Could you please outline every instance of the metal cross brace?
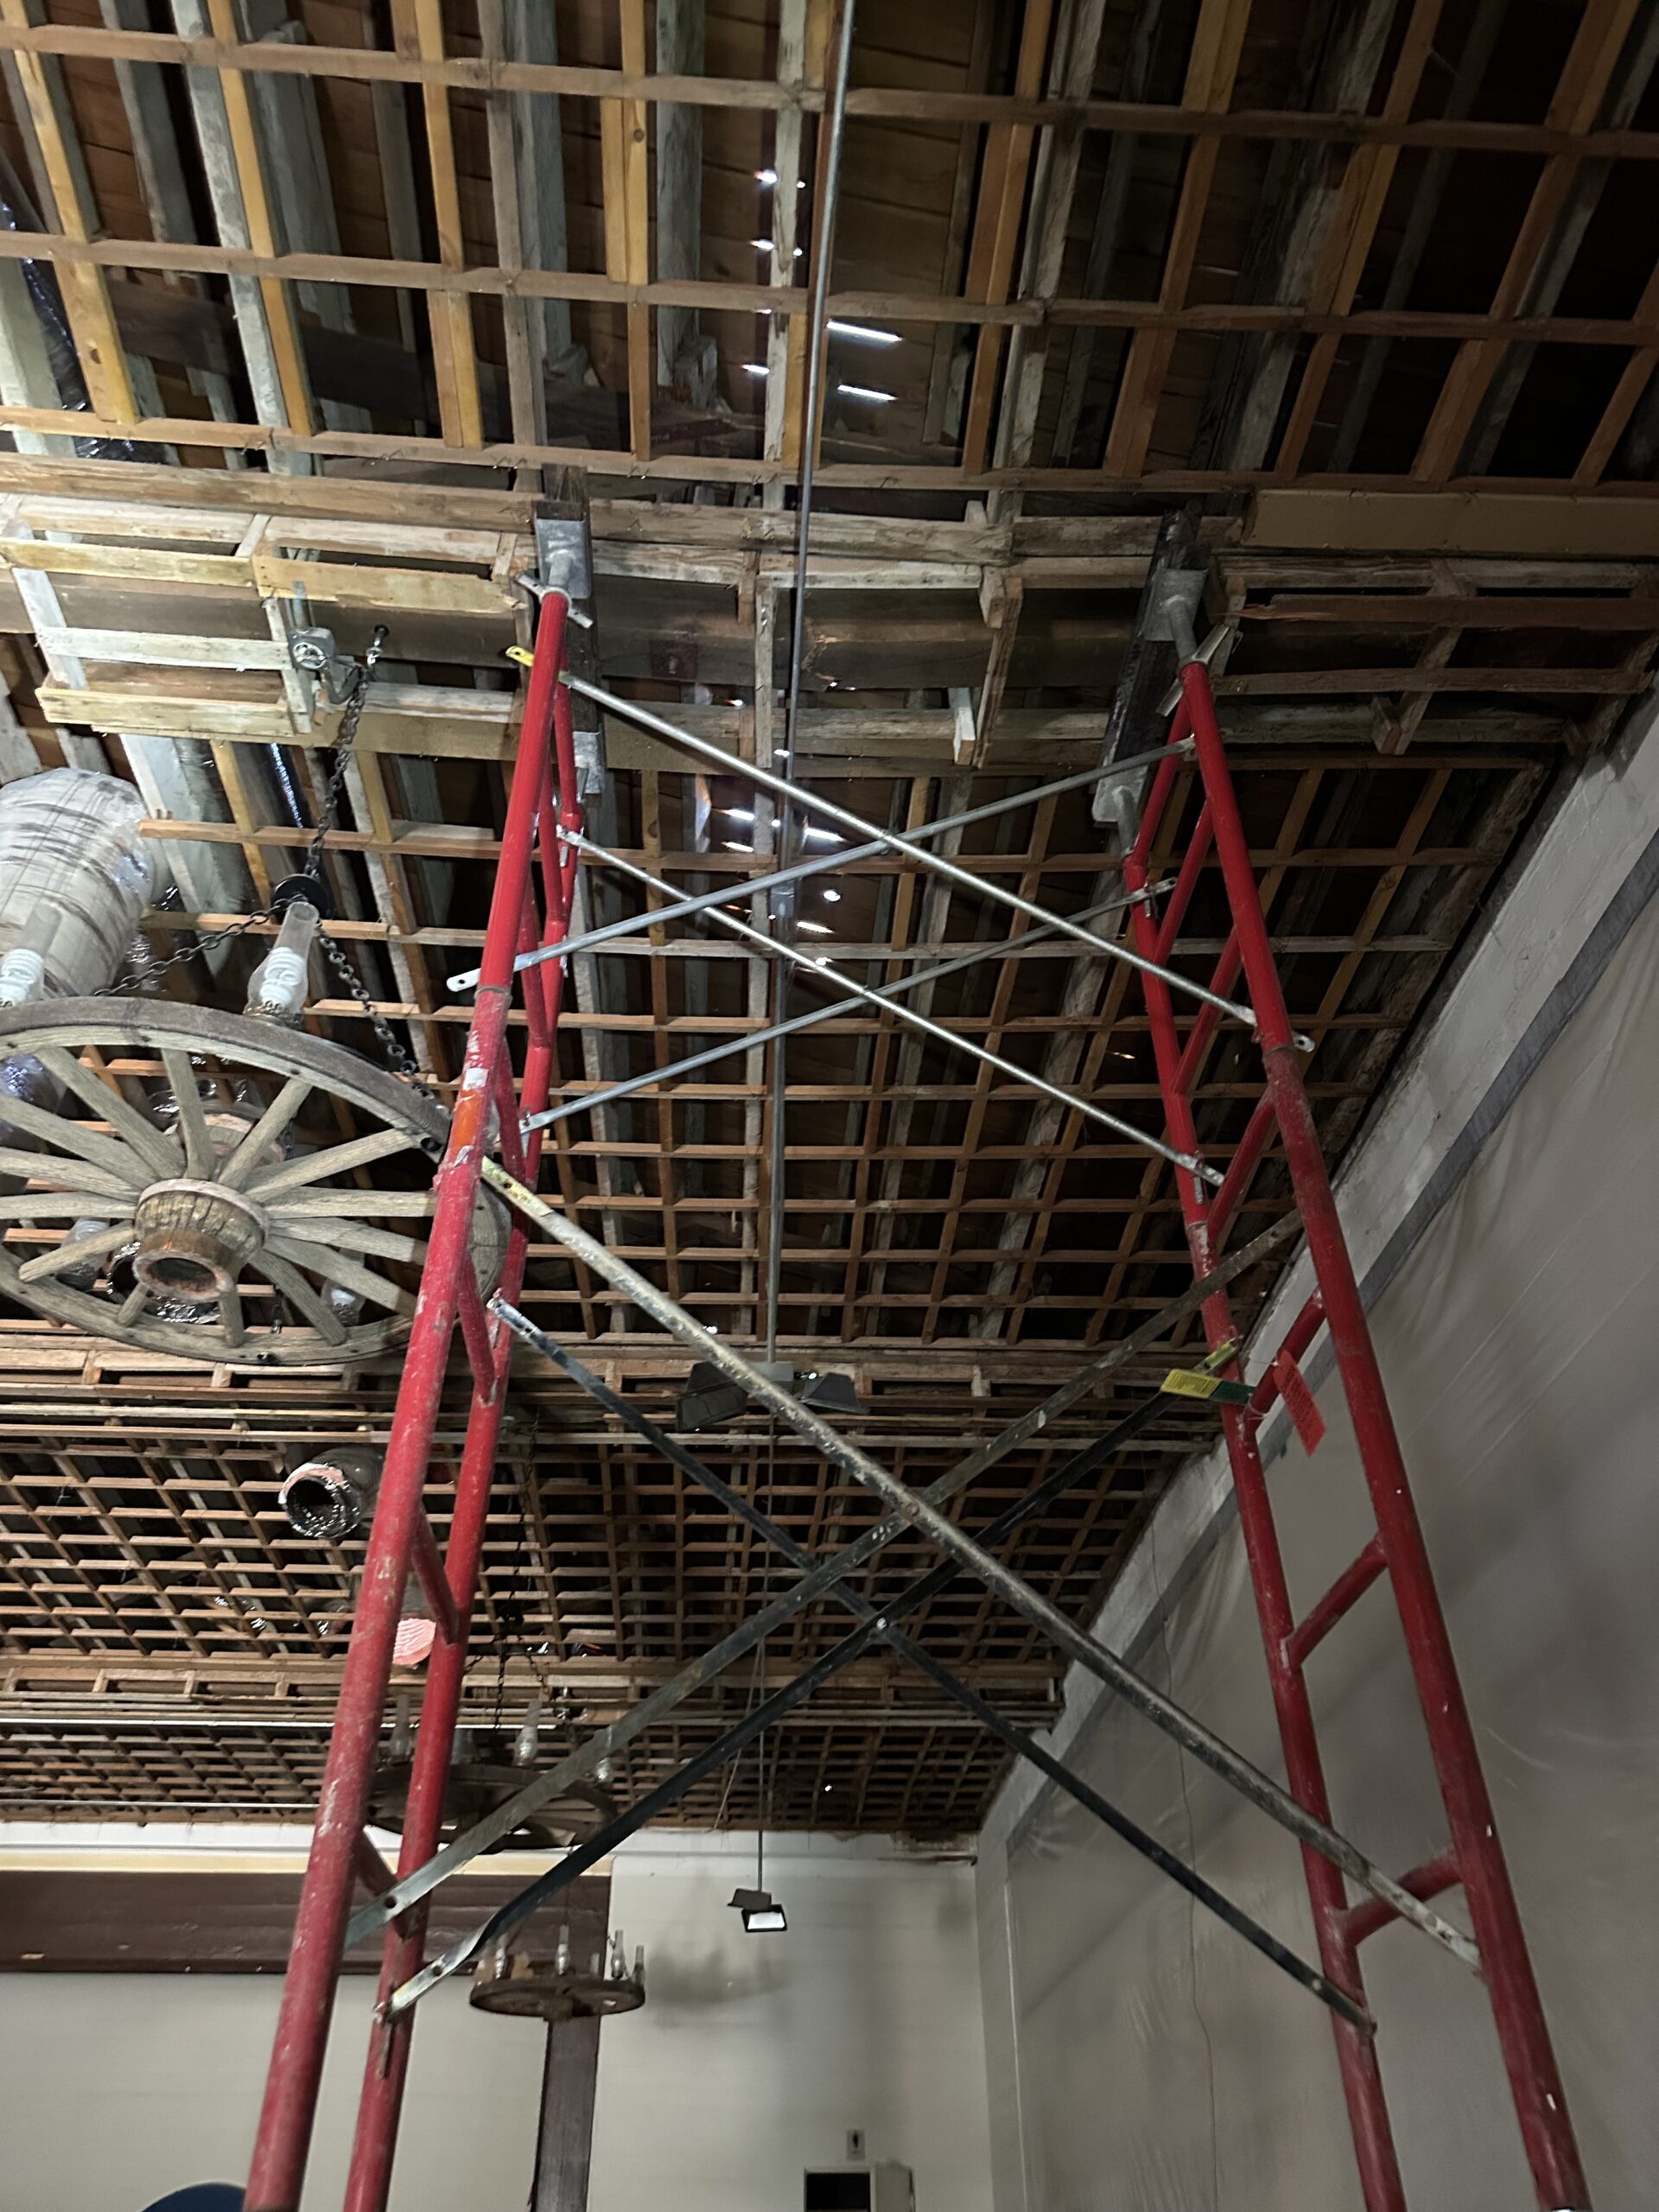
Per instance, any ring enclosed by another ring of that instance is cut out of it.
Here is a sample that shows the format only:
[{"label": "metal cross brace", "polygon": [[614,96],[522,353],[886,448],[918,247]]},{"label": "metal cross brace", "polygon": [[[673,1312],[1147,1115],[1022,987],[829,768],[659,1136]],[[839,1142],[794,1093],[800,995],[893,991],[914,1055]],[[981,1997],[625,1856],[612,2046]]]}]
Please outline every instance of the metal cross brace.
[{"label": "metal cross brace", "polygon": [[[925,848],[910,837],[881,829],[807,787],[790,781],[760,764],[746,760],[658,715],[639,702],[623,698],[573,674],[570,687],[601,707],[761,788],[804,812],[910,859],[974,895],[992,899],[1081,942],[1093,952],[1161,980],[1169,988],[1212,1006],[1255,1030],[1255,1017],[1249,1006],[1224,998],[1198,982],[1038,904]],[[1294,1039],[1299,1050],[1313,1051],[1313,1040],[1300,1034]]]},{"label": "metal cross brace", "polygon": [[[1307,1990],[1358,2028],[1370,2028],[1369,2016],[1353,1999],[1300,1958],[995,1708],[895,1624],[931,1594],[957,1579],[960,1570],[947,1561],[880,1606],[842,1584],[834,1597],[893,1651],[925,1674],[983,1726],[1032,1764]],[[819,1559],[685,1447],[610,1389],[569,1351],[509,1305],[497,1300],[496,1310],[512,1331],[575,1380],[598,1404],[702,1486],[726,1509],[804,1571],[818,1565]],[[1159,1416],[1163,1404],[1156,1395],[1068,1460],[988,1530],[982,1541],[995,1541],[1093,1472]],[[478,1954],[511,1925],[575,1878],[561,1866],[531,1885],[392,1995],[392,2010],[400,2010]],[[651,1816],[643,1801],[590,1840],[601,1853],[607,1853]],[[706,1773],[717,1753],[722,1764],[739,1754],[752,1732],[739,1724],[694,1762]],[[693,1783],[678,1776],[669,1778],[682,1795]]]},{"label": "metal cross brace", "polygon": [[1081,1665],[1302,1843],[1314,1849],[1397,1914],[1421,1929],[1473,1970],[1479,1970],[1479,1950],[1468,1936],[1417,1898],[1345,1838],[1085,1630],[962,1531],[939,1507],[844,1438],[832,1425],[697,1321],[673,1300],[493,1161],[485,1160],[482,1178],[588,1267],[824,1456],[878,1496]]},{"label": "metal cross brace", "polygon": [[[707,1653],[700,1655],[610,1726],[599,1732],[558,1764],[531,1778],[518,1794],[382,1895],[360,1906],[349,1924],[347,1943],[366,1937],[506,1835],[534,1809],[593,1774],[597,1768],[837,1582],[854,1573],[912,1526],[906,1515],[892,1513],[757,1612]],[[1226,1258],[1126,1338],[1106,1351],[918,1494],[931,1503],[941,1506],[1092,1393],[1232,1280],[1286,1244],[1300,1227],[1292,1212]]]},{"label": "metal cross brace", "polygon": [[[683,898],[645,917],[630,916],[590,930],[557,944],[523,952],[514,961],[515,974],[550,960],[569,958],[617,938],[694,913],[732,898],[734,887],[729,885]],[[915,826],[906,835],[918,842],[1090,786],[1100,779],[1097,766]],[[741,892],[747,898],[878,856],[887,849],[880,838],[810,858],[742,882]],[[1195,745],[1191,738],[1150,750],[1122,765],[1125,767],[1155,768],[1175,753],[1190,758]],[[460,991],[477,985],[480,971],[475,968],[448,977],[449,987]],[[1113,855],[1101,855],[1103,870],[1117,865]],[[1080,922],[1090,918],[1081,913],[1071,919]]]},{"label": "metal cross brace", "polygon": [[[770,936],[721,907],[714,910],[714,918],[730,933],[806,971],[850,997],[890,1008],[898,1020],[945,1047],[965,1052],[1026,1087],[1032,1088],[1215,1186],[1222,1185],[1223,1175],[1195,1155],[1177,1150],[1158,1137],[1082,1096],[938,1024],[916,1011],[853,980],[832,967],[829,956],[807,953],[783,938]],[[561,832],[562,838],[648,887],[667,892],[671,887],[642,868],[575,832]]]},{"label": "metal cross brace", "polygon": [[[525,1135],[576,1116],[601,1109],[619,1100],[805,1029],[845,1017],[846,1009],[835,1004],[813,1009],[756,1031],[745,1031],[674,1062],[568,1100],[521,1121],[521,1132]],[[917,969],[891,983],[870,988],[871,999],[890,1001],[982,963],[1017,955],[1023,948],[1055,934],[1051,929],[1033,929],[1021,935]],[[1160,896],[1174,887],[1173,877],[1084,910],[1078,918],[1087,919]],[[644,918],[646,925],[654,927],[662,917],[656,912]]]}]

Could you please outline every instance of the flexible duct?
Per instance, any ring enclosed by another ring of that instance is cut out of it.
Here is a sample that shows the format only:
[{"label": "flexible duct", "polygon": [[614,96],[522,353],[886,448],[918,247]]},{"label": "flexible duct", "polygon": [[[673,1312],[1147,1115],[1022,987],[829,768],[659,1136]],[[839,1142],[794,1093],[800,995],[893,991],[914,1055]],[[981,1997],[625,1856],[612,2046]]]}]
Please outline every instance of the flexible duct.
[{"label": "flexible duct", "polygon": [[366,1449],[350,1446],[318,1455],[288,1472],[278,1491],[278,1502],[296,1533],[319,1542],[337,1542],[368,1522],[383,1471],[381,1454]]},{"label": "flexible duct", "polygon": [[43,972],[36,996],[48,998],[92,995],[107,989],[119,974],[144,907],[156,894],[157,874],[153,850],[139,830],[146,809],[137,788],[114,777],[67,767],[19,779],[0,788],[0,957],[40,945]]},{"label": "flexible duct", "polygon": [[[154,853],[140,833],[144,804],[134,787],[113,777],[66,767],[0,786],[0,997],[7,1002],[95,995],[108,988],[119,973],[145,904],[154,896],[156,877]],[[48,1105],[57,1094],[37,1059],[27,1054],[0,1061],[0,1145],[19,1141],[3,1118],[5,1097]]]}]

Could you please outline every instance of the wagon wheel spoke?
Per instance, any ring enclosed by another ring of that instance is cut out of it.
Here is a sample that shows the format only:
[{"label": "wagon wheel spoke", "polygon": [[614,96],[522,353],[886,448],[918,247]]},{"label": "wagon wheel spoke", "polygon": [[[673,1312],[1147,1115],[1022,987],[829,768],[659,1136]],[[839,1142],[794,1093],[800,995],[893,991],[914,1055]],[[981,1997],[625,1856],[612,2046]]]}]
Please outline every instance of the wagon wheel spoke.
[{"label": "wagon wheel spoke", "polygon": [[[81,1210],[97,1213],[111,1203],[134,1203],[141,1185],[129,1173],[118,1174],[78,1160],[71,1164],[47,1154],[32,1153],[15,1148],[0,1147],[0,1174],[23,1179],[73,1185],[69,1192],[20,1194],[28,1200],[62,1196],[86,1202]],[[11,1120],[16,1113],[16,1102],[7,1101],[5,1119]]]},{"label": "wagon wheel spoke", "polygon": [[308,1077],[290,1076],[267,1109],[238,1144],[227,1160],[215,1171],[213,1179],[226,1189],[245,1190],[258,1170],[264,1155],[273,1147],[279,1144],[296,1119],[315,1086]]},{"label": "wagon wheel spoke", "polygon": [[237,1287],[233,1284],[220,1292],[218,1300],[219,1321],[228,1344],[232,1348],[238,1348],[247,1341],[241,1299]]},{"label": "wagon wheel spoke", "polygon": [[346,1343],[346,1332],[340,1319],[294,1266],[267,1246],[260,1264],[271,1286],[294,1306],[328,1344],[337,1346]]},{"label": "wagon wheel spoke", "polygon": [[61,1046],[42,1046],[35,1057],[61,1085],[105,1121],[155,1177],[165,1179],[176,1175],[181,1164],[179,1147],[115,1089],[83,1065],[79,1058]]},{"label": "wagon wheel spoke", "polygon": [[374,1305],[393,1312],[412,1310],[414,1295],[337,1250],[324,1245],[308,1245],[277,1236],[266,1241],[265,1252],[285,1262],[293,1262],[322,1275]]},{"label": "wagon wheel spoke", "polygon": [[130,1217],[136,1200],[130,1195],[121,1197],[85,1189],[77,1191],[17,1193],[0,1198],[0,1223],[62,1219],[72,1221],[83,1216],[106,1221],[117,1217]]},{"label": "wagon wheel spoke", "polygon": [[[245,1186],[249,1197],[267,1206],[289,1192],[420,1146],[422,1139],[412,1130],[388,1128],[270,1169]],[[375,1194],[365,1192],[360,1194],[367,1199]]]},{"label": "wagon wheel spoke", "polygon": [[297,1234],[300,1222],[350,1219],[377,1220],[383,1217],[430,1218],[436,1213],[437,1192],[432,1188],[417,1191],[387,1191],[347,1186],[335,1189],[296,1191],[279,1198],[270,1210]]},{"label": "wagon wheel spoke", "polygon": [[415,1265],[423,1262],[428,1247],[425,1241],[378,1229],[359,1222],[310,1216],[291,1217],[284,1209],[273,1214],[274,1224],[285,1238],[308,1245],[318,1244]]},{"label": "wagon wheel spoke", "polygon": [[[67,1153],[118,1179],[124,1188],[140,1187],[153,1179],[137,1156],[122,1140],[92,1129],[82,1123],[20,1099],[7,1098],[4,1120],[15,1128],[38,1138],[59,1153]],[[39,1176],[46,1167],[62,1174],[60,1164],[44,1158],[36,1160],[31,1172]]]},{"label": "wagon wheel spoke", "polygon": [[177,1109],[179,1131],[183,1141],[186,1175],[194,1179],[206,1179],[212,1176],[217,1166],[217,1154],[201,1099],[197,1073],[189,1054],[181,1050],[163,1048],[162,1062]]},{"label": "wagon wheel spoke", "polygon": [[130,1222],[124,1222],[76,1238],[65,1238],[59,1245],[24,1262],[18,1269],[18,1280],[23,1283],[54,1277],[83,1261],[100,1257],[130,1241],[133,1233]]},{"label": "wagon wheel spoke", "polygon": [[128,1293],[116,1313],[115,1319],[118,1325],[127,1326],[137,1321],[143,1310],[149,1294],[145,1286],[141,1282]]}]

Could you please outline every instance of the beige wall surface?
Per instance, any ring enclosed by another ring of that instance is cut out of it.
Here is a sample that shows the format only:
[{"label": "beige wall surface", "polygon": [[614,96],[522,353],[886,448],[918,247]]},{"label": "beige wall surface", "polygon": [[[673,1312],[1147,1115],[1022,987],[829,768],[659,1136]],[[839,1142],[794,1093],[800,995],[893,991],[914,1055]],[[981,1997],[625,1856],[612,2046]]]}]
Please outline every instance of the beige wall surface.
[{"label": "beige wall surface", "polygon": [[870,2158],[907,2164],[914,2171],[918,2212],[990,2212],[988,2133],[971,1870],[957,1864],[792,1862],[767,1853],[766,1880],[789,1913],[785,1936],[747,1936],[728,1902],[735,1882],[753,1882],[753,1858],[712,1859],[702,1866],[620,1857],[613,1872],[613,1916],[632,1944],[647,1944],[650,1999],[644,2011],[605,2030],[595,2123],[593,2212],[796,2212],[806,2169],[843,2164],[849,2129],[862,2129]]},{"label": "beige wall surface", "polygon": [[[748,1847],[645,1853],[615,1862],[613,1923],[648,1949],[649,2004],[603,2031],[590,2204],[601,2212],[798,2212],[806,2167],[843,2164],[849,2128],[864,2129],[870,2155],[915,2168],[918,2212],[989,2212],[988,2145],[971,1870],[820,1847],[799,1856],[768,1852],[767,1878],[789,1910],[786,1936],[747,1937],[726,1901],[754,1866]],[[243,2178],[280,1994],[275,1977],[46,1975],[0,1974],[0,2212],[132,2212],[187,2181]],[[521,2212],[528,2193],[543,2050],[541,2025],[474,2014],[457,1986],[439,1990],[423,2005],[393,2198],[395,2212]],[[373,1986],[360,1977],[342,1986],[306,2206],[340,2203]]]},{"label": "beige wall surface", "polygon": [[[1599,2212],[1650,2212],[1659,2145],[1652,2056],[1659,2043],[1659,1935],[1651,1880],[1659,1829],[1654,1563],[1659,1556],[1659,899],[1627,933],[1374,1306],[1373,1323]],[[1046,1790],[982,1843],[980,1885],[990,2046],[1001,2063],[996,2117],[999,2212],[1356,2212],[1360,2199],[1330,2036],[1319,2006],[1055,1792]],[[1391,1927],[1363,1954],[1409,2202],[1509,2212],[1533,2198],[1480,1986],[1408,1928]],[[1379,1585],[1317,1652],[1308,1668],[1338,1823],[1390,1870],[1416,1865],[1441,1848],[1446,1831],[1389,1590]],[[1080,1721],[1069,1754],[1078,1769],[1306,1956],[1313,1948],[1299,1859],[1286,1836],[1109,1699]],[[1140,1638],[1107,1624],[1147,1672],[1262,1766],[1283,1771],[1237,1523],[1227,1519],[1194,1573],[1160,1515],[1135,1563],[1154,1604]],[[1295,1607],[1302,1613],[1366,1541],[1371,1523],[1340,1390],[1327,1378],[1317,1394],[1331,1431],[1313,1459],[1294,1440],[1268,1468]]]}]

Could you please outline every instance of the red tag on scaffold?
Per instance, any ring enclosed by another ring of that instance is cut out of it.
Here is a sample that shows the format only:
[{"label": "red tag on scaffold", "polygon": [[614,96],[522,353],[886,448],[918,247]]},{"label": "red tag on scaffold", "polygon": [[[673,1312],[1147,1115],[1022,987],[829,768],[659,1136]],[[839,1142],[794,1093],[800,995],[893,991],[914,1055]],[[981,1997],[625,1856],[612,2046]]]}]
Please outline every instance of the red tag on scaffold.
[{"label": "red tag on scaffold", "polygon": [[1281,1396],[1304,1448],[1311,1457],[1325,1436],[1325,1424],[1300,1369],[1287,1350],[1281,1349],[1273,1363],[1273,1372]]}]

